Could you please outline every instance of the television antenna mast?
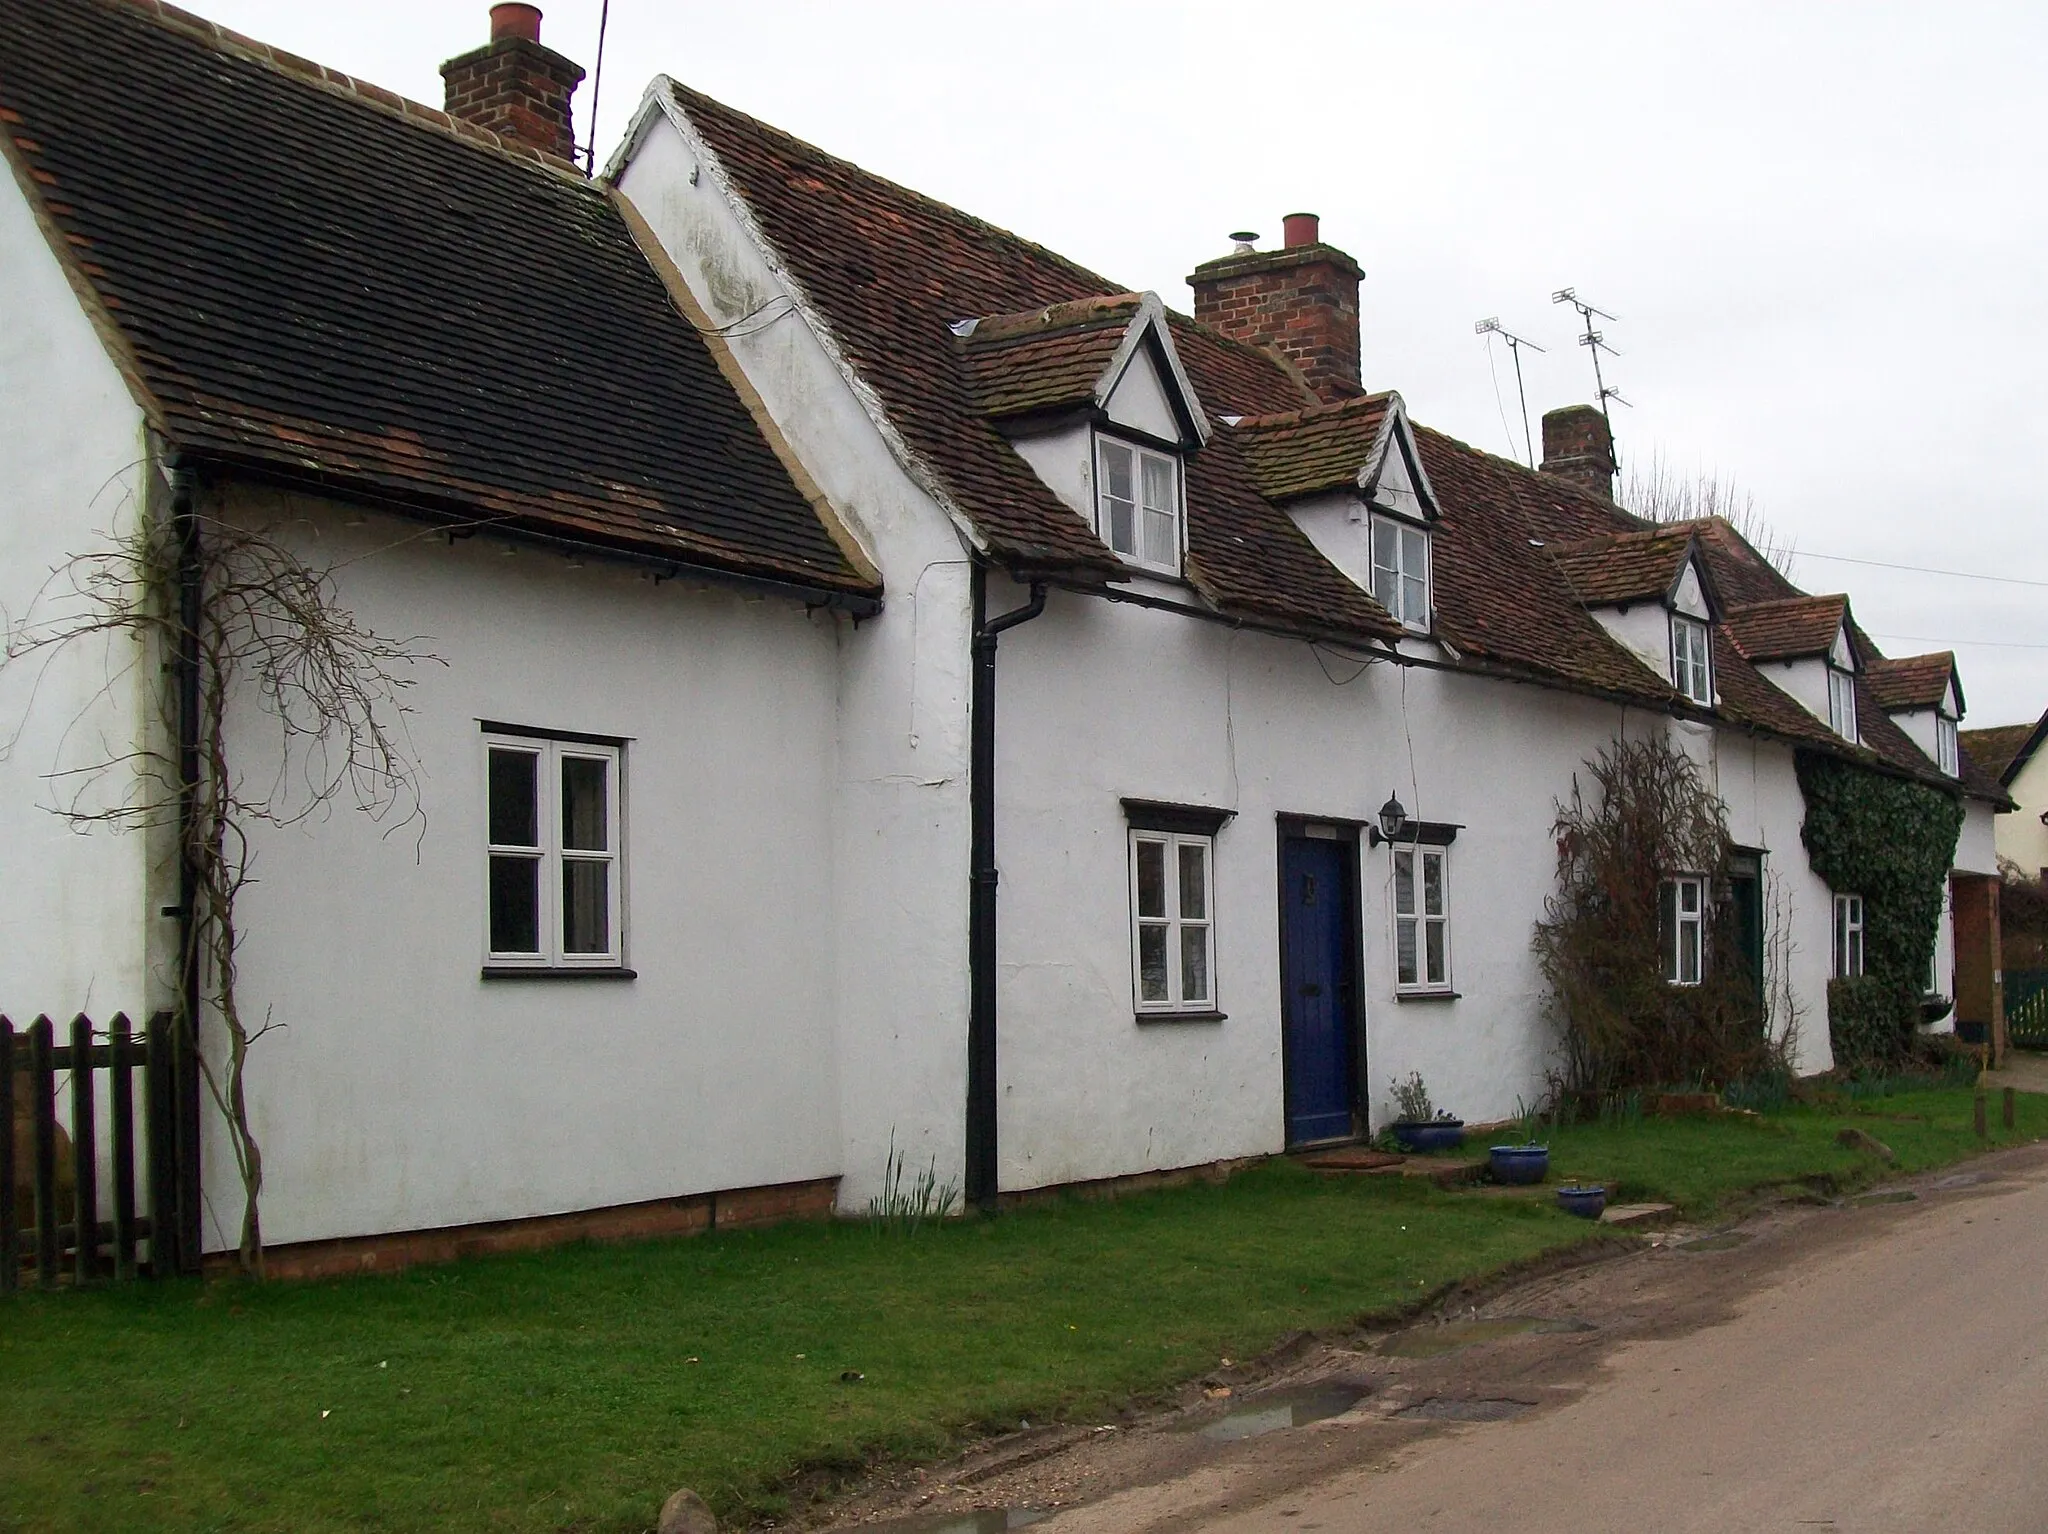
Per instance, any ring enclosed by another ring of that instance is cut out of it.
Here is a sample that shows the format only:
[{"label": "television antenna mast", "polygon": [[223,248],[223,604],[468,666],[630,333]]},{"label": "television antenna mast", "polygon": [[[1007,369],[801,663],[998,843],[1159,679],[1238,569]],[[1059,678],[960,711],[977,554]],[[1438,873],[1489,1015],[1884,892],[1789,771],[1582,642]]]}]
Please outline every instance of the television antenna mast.
[{"label": "television antenna mast", "polygon": [[1552,303],[1568,304],[1580,313],[1586,329],[1579,337],[1579,344],[1588,348],[1592,358],[1596,381],[1597,401],[1609,428],[1611,446],[1612,436],[1611,414],[1608,409],[1609,399],[1629,407],[1617,388],[1605,385],[1600,360],[1602,350],[1616,357],[1623,355],[1605,343],[1604,334],[1593,326],[1595,318],[1618,324],[1617,317],[1590,304],[1578,297],[1574,288],[1568,287],[1552,293]]},{"label": "television antenna mast", "polygon": [[1497,316],[1475,321],[1474,334],[1483,335],[1498,334],[1509,344],[1513,358],[1524,429],[1525,448],[1531,469],[1536,468],[1519,350],[1525,346],[1539,353],[1545,352],[1547,348],[1505,330]]}]

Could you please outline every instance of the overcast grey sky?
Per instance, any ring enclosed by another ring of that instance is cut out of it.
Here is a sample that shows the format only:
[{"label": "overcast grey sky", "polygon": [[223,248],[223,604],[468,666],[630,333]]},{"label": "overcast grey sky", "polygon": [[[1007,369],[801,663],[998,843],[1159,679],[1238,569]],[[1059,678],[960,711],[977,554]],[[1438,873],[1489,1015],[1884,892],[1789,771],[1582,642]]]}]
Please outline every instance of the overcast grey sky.
[{"label": "overcast grey sky", "polygon": [[[2033,718],[2048,704],[2048,541],[2042,483],[2048,438],[2048,198],[2048,8],[2038,5],[1714,4],[930,4],[612,0],[596,141],[603,161],[652,75],[662,71],[875,170],[1058,249],[1114,279],[1190,307],[1184,275],[1244,227],[1277,241],[1282,213],[1308,209],[1363,265],[1364,380],[1401,390],[1415,418],[1493,451],[1520,455],[1521,429],[1509,359],[1472,333],[1486,315],[1551,349],[1525,358],[1531,415],[1594,392],[1575,316],[1549,299],[1566,284],[1614,314],[1610,378],[1635,407],[1614,411],[1624,461],[1659,453],[1680,472],[1732,474],[1801,553],[1794,574],[1811,591],[1849,590],[1859,619],[1894,656],[1954,646],[1962,662],[1970,727]],[[223,24],[437,105],[440,61],[487,38],[487,0],[185,0]],[[542,39],[590,66],[600,0],[553,0]],[[2003,576],[2032,586],[1860,567],[1820,555]]]}]

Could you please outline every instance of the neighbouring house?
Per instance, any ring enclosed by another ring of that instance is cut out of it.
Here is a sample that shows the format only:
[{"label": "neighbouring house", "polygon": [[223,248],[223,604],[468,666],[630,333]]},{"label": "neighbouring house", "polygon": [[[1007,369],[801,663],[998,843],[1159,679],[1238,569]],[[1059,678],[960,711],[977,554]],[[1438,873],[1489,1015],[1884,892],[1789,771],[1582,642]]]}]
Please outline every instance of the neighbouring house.
[{"label": "neighbouring house", "polygon": [[[868,1200],[893,1151],[978,1198],[1229,1160],[1370,1132],[1389,1118],[1388,1081],[1421,1071],[1440,1103],[1485,1120],[1543,1093],[1554,1045],[1529,936],[1556,879],[1555,815],[1587,760],[1615,739],[1671,739],[1698,762],[1740,847],[1725,883],[1671,869],[1666,979],[1696,984],[1708,942],[1738,942],[1757,982],[1763,1023],[1825,1069],[1829,981],[1863,970],[1864,891],[1829,887],[1803,845],[1802,763],[1833,762],[1962,806],[1957,879],[1994,874],[1992,814],[2010,800],[1955,744],[1963,697],[1951,657],[1884,658],[1840,596],[1800,593],[1722,520],[1652,526],[1615,504],[1612,441],[1597,409],[1552,411],[1537,472],[1414,422],[1360,335],[1360,268],[1306,215],[1193,271],[1193,317],[660,78],[602,177],[576,172],[568,106],[581,72],[542,44],[531,6],[495,6],[492,43],[446,65],[447,112],[421,107],[144,0],[0,0],[0,116],[19,195],[0,195],[0,552],[9,620],[37,611],[44,575],[152,517],[263,527],[304,554],[363,624],[418,641],[403,715],[422,817],[398,831],[345,809],[253,832],[253,880],[240,903],[242,1007],[281,1026],[251,1051],[252,1116],[266,1156],[265,1235],[307,1262],[455,1249],[524,1220],[557,1232],[653,1230]],[[4,1012],[140,1010],[179,1002],[179,859],[162,837],[79,834],[52,810],[62,785],[156,732],[157,663],[112,639],[1,672]],[[259,697],[229,710],[247,772],[278,767]],[[1962,911],[1925,988],[1959,993]],[[209,1202],[235,1203],[234,1174],[208,1141]]]},{"label": "neighbouring house", "polygon": [[1997,855],[2029,876],[2048,881],[2048,749],[2048,711],[2033,722],[1961,732],[1961,747],[1975,767],[1998,781],[2013,799],[2013,808],[1996,820]]}]

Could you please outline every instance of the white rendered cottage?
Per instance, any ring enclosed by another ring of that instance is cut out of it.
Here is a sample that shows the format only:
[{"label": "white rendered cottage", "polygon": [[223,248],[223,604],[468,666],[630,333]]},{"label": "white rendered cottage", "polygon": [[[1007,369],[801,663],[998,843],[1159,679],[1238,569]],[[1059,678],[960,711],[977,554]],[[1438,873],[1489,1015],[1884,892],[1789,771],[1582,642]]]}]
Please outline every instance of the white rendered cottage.
[{"label": "white rendered cottage", "polygon": [[[0,487],[8,617],[32,614],[44,573],[155,515],[263,525],[332,575],[340,601],[377,633],[419,637],[404,720],[422,817],[398,831],[343,808],[259,833],[241,917],[243,1008],[281,1025],[251,1055],[267,1237],[312,1267],[560,1234],[649,1231],[866,1202],[893,1147],[977,1196],[1212,1162],[1367,1132],[1388,1117],[1387,1082],[1421,1070],[1441,1102],[1484,1120],[1540,1093],[1551,1050],[1528,935],[1554,880],[1553,811],[1584,761],[1617,736],[1679,739],[1722,792],[1756,906],[1782,913],[1783,992],[1808,1013],[1802,1064],[1826,1066],[1825,998],[1841,904],[1805,862],[1795,752],[1827,752],[1969,795],[1961,867],[1989,866],[1991,791],[1914,744],[1864,680],[1881,661],[1837,599],[1798,594],[1720,522],[1652,530],[1611,503],[1612,458],[1596,413],[1555,412],[1538,474],[1414,425],[1400,396],[1362,387],[1355,264],[1297,217],[1281,250],[1241,251],[1196,271],[1196,320],[661,80],[605,178],[589,183],[568,163],[567,104],[579,73],[508,6],[510,33],[447,67],[454,120],[131,0],[0,0],[0,91],[17,191],[0,195]],[[160,836],[77,835],[51,811],[53,774],[107,759],[157,730],[155,658],[106,647],[0,673],[6,847],[0,1012],[145,1010],[177,999],[178,859]],[[534,128],[476,82],[505,61],[555,114],[530,145],[476,127]],[[207,1145],[208,1245],[232,1245],[237,1186],[217,1137]],[[1835,614],[1820,651],[1772,651],[1771,603]],[[1673,881],[1672,981],[1696,969],[1703,893]],[[244,697],[238,760],[272,767],[276,732]]]}]

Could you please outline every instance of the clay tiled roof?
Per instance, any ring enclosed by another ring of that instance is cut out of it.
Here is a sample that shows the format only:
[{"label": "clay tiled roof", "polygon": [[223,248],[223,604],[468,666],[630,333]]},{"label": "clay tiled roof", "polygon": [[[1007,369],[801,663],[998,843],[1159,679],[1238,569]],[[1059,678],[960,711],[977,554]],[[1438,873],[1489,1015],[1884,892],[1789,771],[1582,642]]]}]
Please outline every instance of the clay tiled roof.
[{"label": "clay tiled roof", "polygon": [[1886,711],[1935,708],[1945,699],[1955,672],[1953,652],[1938,652],[1932,654],[1894,659],[1875,656],[1866,670],[1866,679],[1875,701]]},{"label": "clay tiled roof", "polygon": [[1554,545],[1553,554],[1561,571],[1582,602],[1593,607],[1662,599],[1672,590],[1695,546],[1695,526],[1687,523]]},{"label": "clay tiled roof", "polygon": [[1786,597],[1733,608],[1725,618],[1731,634],[1742,653],[1754,661],[1787,659],[1825,655],[1832,646],[1847,616],[1847,598],[1840,595]]},{"label": "clay tiled roof", "polygon": [[[674,95],[852,366],[879,397],[895,429],[993,555],[1014,568],[1119,580],[1128,573],[1085,520],[1057,499],[1016,452],[986,411],[1043,407],[1025,400],[1065,403],[1096,356],[1109,360],[1106,324],[1132,302],[1128,292],[1044,248],[872,174],[678,85]],[[1383,609],[1324,559],[1289,517],[1265,501],[1237,448],[1221,432],[1187,460],[1188,579],[1219,611],[1316,635],[1388,638],[1401,631]],[[1263,408],[1296,408],[1313,396],[1270,362],[1175,315],[1167,321],[1179,360],[1205,405],[1253,393]],[[995,337],[1015,336],[1027,350],[1026,383],[1014,385],[980,360],[975,334],[964,348],[950,326],[976,316],[1000,316]],[[1032,342],[1031,314],[1052,309],[1059,333],[1093,337],[1070,352]],[[1088,315],[1104,317],[1104,332],[1090,330]]]},{"label": "clay tiled roof", "polygon": [[2009,783],[2048,734],[2048,713],[2037,722],[1962,731],[1959,738],[1965,757],[1983,771],[2003,783]]},{"label": "clay tiled roof", "polygon": [[1241,418],[1236,425],[1241,444],[1265,498],[1278,502],[1315,494],[1357,488],[1360,472],[1379,440],[1395,396],[1389,391],[1333,403]]},{"label": "clay tiled roof", "polygon": [[985,416],[1001,418],[1084,405],[1093,402],[1095,388],[1120,348],[1143,300],[1140,294],[1119,294],[1048,306],[1018,314],[993,316],[975,321],[973,330],[958,341],[974,401]]},{"label": "clay tiled roof", "polygon": [[125,351],[133,388],[174,450],[193,460],[361,496],[452,521],[499,520],[532,534],[847,593],[873,591],[797,487],[602,190],[480,130],[140,0],[0,0],[0,113],[22,172]]}]

